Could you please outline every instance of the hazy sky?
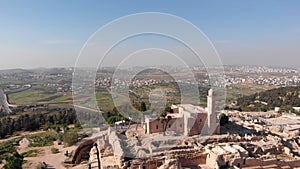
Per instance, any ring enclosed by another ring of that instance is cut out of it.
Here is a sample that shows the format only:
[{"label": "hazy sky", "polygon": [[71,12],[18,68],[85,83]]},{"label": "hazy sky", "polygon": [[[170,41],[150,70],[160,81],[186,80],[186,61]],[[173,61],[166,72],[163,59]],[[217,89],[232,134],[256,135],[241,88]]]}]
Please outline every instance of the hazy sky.
[{"label": "hazy sky", "polygon": [[300,54],[299,50],[300,38],[300,1],[296,0],[254,0],[242,1],[238,0],[222,1],[202,1],[196,0],[192,1],[160,0],[143,1],[139,0],[101,1],[80,1],[74,0],[70,1],[46,0],[42,1],[36,0],[17,1],[11,0],[0,0],[0,69],[73,66],[80,50],[88,38],[98,29],[105,24],[122,16],[139,12],[158,12],[169,13],[187,19],[203,31],[214,44],[220,55],[223,64],[263,65],[274,66],[287,66],[300,67]]}]

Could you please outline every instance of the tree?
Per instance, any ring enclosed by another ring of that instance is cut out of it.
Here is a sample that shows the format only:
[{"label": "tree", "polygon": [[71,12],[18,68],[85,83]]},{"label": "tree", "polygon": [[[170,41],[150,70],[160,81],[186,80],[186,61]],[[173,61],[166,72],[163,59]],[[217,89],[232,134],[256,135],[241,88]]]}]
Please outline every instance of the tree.
[{"label": "tree", "polygon": [[259,107],[259,111],[262,112],[267,112],[267,110],[266,106],[263,105]]},{"label": "tree", "polygon": [[143,112],[147,111],[146,103],[143,101],[141,103],[141,111]]},{"label": "tree", "polygon": [[78,119],[76,119],[75,121],[74,119],[74,124],[75,128],[77,128],[81,129],[82,128],[80,123]]},{"label": "tree", "polygon": [[115,122],[119,121],[123,121],[123,120],[127,121],[129,120],[122,116],[111,116],[111,117],[107,119],[107,124],[112,125],[110,124],[115,124]]},{"label": "tree", "polygon": [[118,121],[119,120],[119,116],[112,116],[108,118],[107,121],[108,124],[111,125]]},{"label": "tree", "polygon": [[119,114],[118,110],[115,106],[112,110],[112,114],[117,115]]},{"label": "tree", "polygon": [[166,113],[170,112],[168,113],[173,113],[173,108],[172,110],[170,106],[166,106],[165,111]]},{"label": "tree", "polygon": [[226,124],[228,124],[229,120],[229,118],[226,114],[222,113],[221,115],[220,113],[220,125],[223,126]]},{"label": "tree", "polygon": [[112,115],[112,114],[109,110],[107,113],[107,118],[111,117]]}]

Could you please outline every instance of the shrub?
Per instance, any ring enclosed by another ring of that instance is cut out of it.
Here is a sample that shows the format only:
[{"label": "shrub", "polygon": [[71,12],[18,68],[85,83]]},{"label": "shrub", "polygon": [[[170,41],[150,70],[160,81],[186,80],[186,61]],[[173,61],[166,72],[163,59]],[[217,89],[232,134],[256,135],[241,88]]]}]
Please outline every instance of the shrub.
[{"label": "shrub", "polygon": [[72,130],[65,132],[63,136],[63,142],[66,143],[67,146],[71,146],[77,142],[78,140],[78,136],[77,131],[73,130]]},{"label": "shrub", "polygon": [[60,152],[59,151],[57,148],[52,147],[51,150],[52,154],[56,154]]},{"label": "shrub", "polygon": [[39,151],[40,150],[30,150],[28,151],[21,154],[21,156],[25,157],[23,158],[28,157],[36,157],[38,155]]},{"label": "shrub", "polygon": [[107,122],[109,125],[113,124],[118,121],[127,120],[125,117],[119,116],[112,116],[108,118],[107,121]]},{"label": "shrub", "polygon": [[32,141],[29,145],[29,147],[40,147],[53,145],[53,140],[54,142],[57,138],[57,134],[54,132],[45,132],[47,133],[42,133],[30,136],[30,138]]},{"label": "shrub", "polygon": [[39,163],[36,167],[36,169],[46,169],[46,167],[43,163],[39,162]]}]

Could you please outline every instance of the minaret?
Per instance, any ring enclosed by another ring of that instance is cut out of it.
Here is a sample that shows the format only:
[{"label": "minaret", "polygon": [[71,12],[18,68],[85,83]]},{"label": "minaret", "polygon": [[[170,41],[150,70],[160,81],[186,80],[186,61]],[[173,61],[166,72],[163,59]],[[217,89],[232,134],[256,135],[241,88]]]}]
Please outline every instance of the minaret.
[{"label": "minaret", "polygon": [[213,89],[210,89],[208,92],[207,100],[207,104],[208,118],[207,116],[208,120],[208,130],[209,134],[213,134],[215,129],[216,129],[217,125],[216,126],[217,120],[215,106],[215,100],[214,93]]}]

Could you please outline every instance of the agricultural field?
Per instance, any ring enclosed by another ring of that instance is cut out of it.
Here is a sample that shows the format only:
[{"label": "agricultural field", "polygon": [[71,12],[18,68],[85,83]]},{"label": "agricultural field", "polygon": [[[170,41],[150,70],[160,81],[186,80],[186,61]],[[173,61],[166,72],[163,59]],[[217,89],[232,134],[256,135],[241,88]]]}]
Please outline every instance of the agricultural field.
[{"label": "agricultural field", "polygon": [[70,92],[66,93],[59,93],[55,91],[54,90],[53,88],[36,86],[33,86],[33,87],[27,90],[20,92],[9,94],[8,97],[10,104],[22,105],[37,104],[47,104],[66,103],[72,103],[72,95]]},{"label": "agricultural field", "polygon": [[[13,105],[22,105],[43,104],[72,104],[73,102],[73,97],[71,92],[62,93],[54,91],[53,90],[52,88],[42,88],[37,86],[33,86],[33,87],[27,90],[21,92],[10,94],[8,95],[9,103]],[[114,106],[112,98],[109,91],[105,89],[102,89],[96,92],[96,100],[99,106],[102,111],[107,111],[112,110]],[[81,96],[83,97],[77,98],[84,102],[88,102],[89,97],[85,96]],[[116,98],[119,99],[124,99],[122,98]]]}]

